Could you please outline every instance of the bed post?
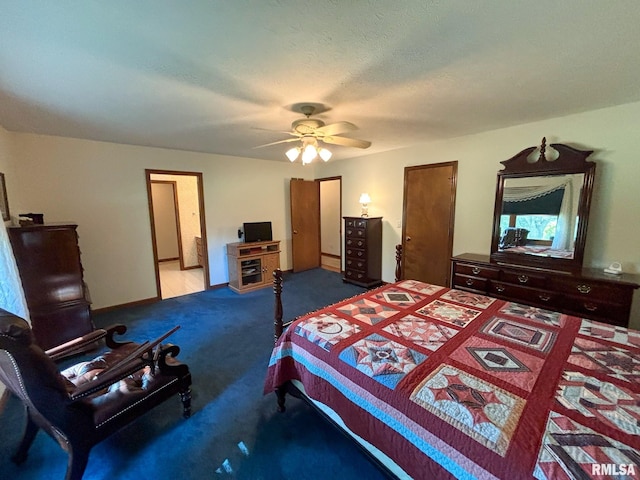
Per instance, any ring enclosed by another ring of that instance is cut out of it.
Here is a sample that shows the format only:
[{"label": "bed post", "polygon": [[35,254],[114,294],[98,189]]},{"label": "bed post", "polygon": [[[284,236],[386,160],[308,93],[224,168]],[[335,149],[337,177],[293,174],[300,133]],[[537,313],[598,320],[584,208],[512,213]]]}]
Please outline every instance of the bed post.
[{"label": "bed post", "polygon": [[[281,296],[282,291],[283,277],[282,271],[279,268],[273,271],[273,290],[275,295],[274,316],[274,342],[277,342],[278,338],[282,335],[284,329],[283,324],[283,312]],[[285,404],[285,400],[286,390],[285,386],[281,386],[274,389],[277,397],[277,411],[282,412],[286,411]]]},{"label": "bed post", "polygon": [[282,271],[278,267],[273,273],[274,280],[273,281],[273,290],[275,295],[274,318],[274,342],[276,342],[283,332],[283,312],[281,296],[282,291],[283,277]]},{"label": "bed post", "polygon": [[396,247],[396,260],[395,277],[395,281],[397,282],[401,280],[402,272],[402,267],[401,263],[402,255],[402,244],[397,244]]}]

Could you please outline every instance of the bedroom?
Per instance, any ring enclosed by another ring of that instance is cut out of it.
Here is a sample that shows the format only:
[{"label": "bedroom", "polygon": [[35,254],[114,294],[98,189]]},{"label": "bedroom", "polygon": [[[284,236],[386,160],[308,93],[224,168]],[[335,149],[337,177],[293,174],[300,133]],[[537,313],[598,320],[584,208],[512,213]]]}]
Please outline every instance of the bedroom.
[{"label": "bedroom", "polygon": [[[635,36],[627,40],[616,37],[610,41],[619,51],[606,69],[599,66],[606,59],[595,56],[574,72],[562,72],[567,83],[599,73],[600,89],[607,87],[627,92],[610,103],[601,103],[594,91],[584,92],[585,104],[566,112],[493,126],[487,131],[456,135],[452,138],[426,138],[418,143],[353,158],[304,167],[280,161],[134,145],[76,138],[72,135],[49,135],[24,131],[0,121],[0,171],[6,175],[10,212],[43,211],[46,220],[72,220],[78,222],[85,273],[95,309],[105,308],[150,299],[156,296],[144,172],[148,168],[203,172],[212,286],[227,282],[224,244],[235,240],[238,226],[247,219],[272,219],[275,238],[280,238],[285,246],[281,260],[283,269],[291,268],[288,181],[292,177],[315,178],[342,176],[343,215],[359,215],[358,196],[365,191],[371,195],[370,215],[382,216],[386,220],[383,232],[383,280],[393,281],[395,263],[393,246],[401,241],[398,222],[402,217],[402,178],[404,166],[453,161],[459,161],[454,248],[454,254],[489,251],[496,175],[502,161],[523,148],[537,144],[544,135],[551,142],[561,142],[596,150],[593,159],[599,162],[584,263],[600,268],[618,260],[625,271],[640,273],[637,245],[640,240],[640,192],[636,185],[640,139],[635,131],[640,117],[640,94],[633,75],[623,68],[623,64],[633,64],[636,55],[622,46],[637,44]],[[564,91],[554,88],[542,103],[550,108],[561,102]],[[631,323],[632,328],[640,329],[640,298],[636,292]],[[363,127],[351,109],[344,109],[331,120],[353,120]],[[281,119],[280,128],[286,128],[296,115],[278,110]],[[279,101],[278,107],[300,100],[310,100],[306,89],[295,98]],[[544,19],[544,6],[529,21],[535,27]],[[509,75],[508,66],[493,66],[491,71]],[[527,92],[527,102],[540,102],[540,97]],[[240,184],[244,191],[260,192],[253,196],[239,195]],[[544,75],[535,68],[531,68],[533,77]],[[634,4],[620,5],[618,14]],[[498,101],[499,95],[495,94],[486,103]],[[616,33],[627,32],[626,22]],[[3,100],[11,94],[3,88]],[[251,121],[250,125],[263,126],[260,122]]]}]

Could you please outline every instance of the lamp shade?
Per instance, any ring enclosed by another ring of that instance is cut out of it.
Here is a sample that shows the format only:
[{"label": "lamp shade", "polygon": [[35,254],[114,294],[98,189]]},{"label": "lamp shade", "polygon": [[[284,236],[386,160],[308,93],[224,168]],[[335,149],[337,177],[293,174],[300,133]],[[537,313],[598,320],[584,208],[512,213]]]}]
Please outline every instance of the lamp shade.
[{"label": "lamp shade", "polygon": [[371,202],[371,199],[368,193],[362,193],[359,200],[359,203],[363,204],[367,204]]},{"label": "lamp shade", "polygon": [[331,158],[332,154],[332,152],[325,148],[320,148],[318,151],[318,153],[322,160],[326,162],[327,161]]},{"label": "lamp shade", "polygon": [[286,153],[287,158],[292,162],[294,162],[298,157],[300,152],[300,148],[299,147],[296,147],[289,149]]},{"label": "lamp shade", "polygon": [[307,145],[304,149],[302,153],[302,162],[303,164],[307,164],[314,160],[317,157],[318,153],[316,149],[313,145]]}]

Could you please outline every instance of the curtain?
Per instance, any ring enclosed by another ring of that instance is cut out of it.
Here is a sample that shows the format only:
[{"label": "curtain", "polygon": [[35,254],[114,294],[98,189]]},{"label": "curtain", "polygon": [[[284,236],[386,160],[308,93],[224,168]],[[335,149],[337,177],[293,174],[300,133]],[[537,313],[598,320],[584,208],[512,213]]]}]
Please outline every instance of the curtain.
[{"label": "curtain", "polygon": [[[572,250],[574,246],[574,234],[576,219],[573,214],[574,184],[572,177],[564,176],[556,179],[545,177],[545,184],[532,186],[521,186],[505,187],[503,193],[503,213],[508,214],[511,208],[516,213],[526,213],[519,211],[518,204],[523,202],[530,203],[538,203],[542,210],[525,212],[531,214],[539,214],[546,213],[558,216],[555,233],[552,244],[552,249],[565,250]],[[557,195],[557,200],[552,199]]]},{"label": "curtain", "polygon": [[0,308],[1,308],[30,322],[29,313],[21,281],[7,232],[6,225],[0,228]]}]

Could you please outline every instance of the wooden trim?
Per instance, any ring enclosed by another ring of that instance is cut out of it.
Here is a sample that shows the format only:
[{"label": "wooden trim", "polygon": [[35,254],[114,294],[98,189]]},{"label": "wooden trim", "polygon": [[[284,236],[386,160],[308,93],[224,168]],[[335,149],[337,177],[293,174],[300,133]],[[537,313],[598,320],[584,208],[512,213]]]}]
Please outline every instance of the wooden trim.
[{"label": "wooden trim", "polygon": [[91,309],[91,312],[97,314],[109,312],[115,310],[122,308],[139,306],[146,305],[158,302],[162,300],[160,296],[156,296],[136,301],[95,309]]},{"label": "wooden trim", "polygon": [[322,252],[321,251],[321,255],[327,257],[337,259],[341,259],[341,257],[342,256],[333,254]]},{"label": "wooden trim", "polygon": [[180,259],[178,258],[180,257],[175,257],[171,258],[163,259],[158,259],[159,264],[160,263],[165,262],[172,262]]},{"label": "wooden trim", "polygon": [[198,269],[203,267],[200,265],[194,265],[192,266],[188,266],[183,268],[182,270],[185,270]]}]

